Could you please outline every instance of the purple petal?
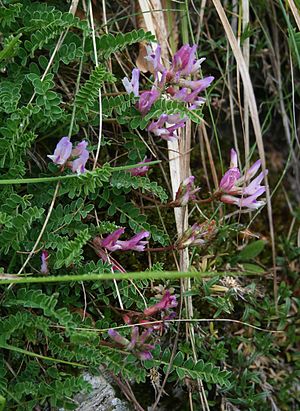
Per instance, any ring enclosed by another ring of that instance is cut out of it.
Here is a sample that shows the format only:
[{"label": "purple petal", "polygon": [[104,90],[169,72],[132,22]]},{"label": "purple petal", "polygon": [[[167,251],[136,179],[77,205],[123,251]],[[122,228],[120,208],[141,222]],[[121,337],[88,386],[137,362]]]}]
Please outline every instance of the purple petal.
[{"label": "purple petal", "polygon": [[121,248],[118,248],[123,251],[127,251],[131,250],[136,251],[140,251],[138,252],[144,251],[145,246],[148,244],[148,241],[141,241],[141,239],[146,238],[150,236],[150,233],[147,231],[141,231],[141,232],[132,237],[130,240],[124,241],[117,241],[117,245]]},{"label": "purple petal", "polygon": [[140,73],[139,69],[134,69],[133,68],[131,81],[126,77],[122,79],[122,84],[123,82],[124,87],[128,94],[133,93],[137,98],[139,95],[139,79]]},{"label": "purple petal", "polygon": [[147,360],[151,360],[153,357],[151,353],[152,352],[147,351],[143,351],[141,352],[137,352],[136,354],[139,359],[144,361]]},{"label": "purple petal", "polygon": [[226,172],[222,178],[219,185],[220,189],[225,192],[230,192],[234,187],[236,183],[240,176],[240,172],[238,168],[232,168],[227,171]]},{"label": "purple petal", "polygon": [[145,342],[153,332],[153,328],[151,327],[146,330],[142,332],[141,336],[139,338],[139,344],[144,344]]},{"label": "purple petal", "polygon": [[213,76],[209,76],[200,80],[192,81],[188,80],[184,80],[180,81],[180,85],[190,88],[193,90],[198,90],[198,93],[205,90],[211,83],[214,79],[214,77]]},{"label": "purple petal", "polygon": [[155,101],[159,98],[160,94],[156,89],[154,89],[150,91],[145,91],[141,93],[140,98],[137,105],[138,110],[140,111],[143,116],[145,116],[150,110]]},{"label": "purple petal", "polygon": [[237,154],[235,150],[233,149],[231,149],[231,157],[230,168],[236,168],[238,167]]},{"label": "purple petal", "polygon": [[49,158],[56,164],[62,165],[66,163],[70,156],[72,151],[72,144],[70,141],[69,137],[63,137],[58,143],[56,147],[53,155],[48,155]]},{"label": "purple petal", "polygon": [[89,152],[86,150],[84,150],[78,158],[72,162],[72,171],[77,173],[78,174],[84,173],[86,171],[85,167],[86,163],[88,160],[89,156]]},{"label": "purple petal", "polygon": [[237,197],[230,195],[222,195],[220,199],[220,201],[224,203],[229,204],[239,205],[239,203],[240,199]]},{"label": "purple petal", "polygon": [[112,340],[119,344],[124,346],[128,346],[129,342],[129,340],[124,337],[117,332],[117,331],[113,329],[109,329],[108,332],[108,334]]},{"label": "purple petal", "polygon": [[137,326],[134,326],[132,329],[131,338],[130,342],[127,348],[128,350],[132,350],[136,345],[139,335],[139,330]]},{"label": "purple petal", "polygon": [[145,165],[142,164],[144,164],[151,161],[151,159],[147,159],[146,156],[143,161],[137,164],[141,164],[141,166],[140,167],[136,167],[132,169],[129,170],[130,174],[133,176],[145,176],[149,170],[149,166]]},{"label": "purple petal", "polygon": [[262,172],[252,181],[251,181],[249,185],[243,189],[243,195],[250,195],[255,194],[260,187],[261,187],[260,184],[268,172],[268,170],[264,171],[266,172]]},{"label": "purple petal", "polygon": [[249,169],[246,173],[245,176],[245,180],[249,180],[250,179],[256,174],[258,170],[261,166],[261,160],[257,160]]},{"label": "purple petal", "polygon": [[155,51],[150,47],[148,45],[147,50],[147,56],[144,58],[148,61],[152,67],[152,71],[155,73],[159,72],[163,72],[165,69],[161,62],[161,47],[159,46],[156,47]]},{"label": "purple petal", "polygon": [[121,249],[121,245],[120,247],[117,243],[117,241],[121,235],[125,232],[125,229],[124,228],[120,228],[116,230],[101,241],[101,246],[108,249],[110,251],[115,251]]},{"label": "purple petal", "polygon": [[43,250],[41,256],[41,260],[42,262],[40,272],[44,274],[48,274],[49,272],[47,260],[49,255],[47,251],[45,250]]},{"label": "purple petal", "polygon": [[84,140],[77,144],[77,146],[72,150],[71,155],[72,157],[76,157],[81,155],[83,152],[87,151],[86,148],[88,144],[89,143]]}]

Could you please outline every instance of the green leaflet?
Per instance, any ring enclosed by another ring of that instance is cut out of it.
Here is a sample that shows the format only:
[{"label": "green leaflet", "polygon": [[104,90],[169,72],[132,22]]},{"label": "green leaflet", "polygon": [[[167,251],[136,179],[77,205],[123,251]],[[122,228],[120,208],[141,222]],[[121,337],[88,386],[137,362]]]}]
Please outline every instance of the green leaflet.
[{"label": "green leaflet", "polygon": [[14,37],[10,37],[5,43],[3,48],[0,52],[0,61],[8,59],[12,57],[17,53],[19,46],[21,42],[20,41],[21,34],[18,35]]},{"label": "green leaflet", "polygon": [[65,245],[57,251],[56,256],[56,260],[54,266],[55,269],[58,269],[64,266],[68,267],[72,264],[79,264],[82,259],[83,250],[83,246],[87,243],[91,236],[88,229],[83,229],[85,230],[80,231],[76,238],[71,241],[66,241]]},{"label": "green leaflet", "polygon": [[[198,360],[196,364],[190,356],[186,361],[183,353],[179,351],[174,357],[170,371],[170,377],[175,371],[180,380],[189,377],[195,380],[200,379],[205,381],[208,383],[212,383],[222,385],[229,387],[231,384],[230,380],[231,372],[226,370],[222,370],[211,363],[206,363],[202,360]],[[161,355],[161,357],[157,358],[161,351],[157,349],[156,350],[154,359],[146,361],[144,365],[148,368],[157,367],[163,367],[165,373],[167,369],[171,358],[171,351],[167,348]]]},{"label": "green leaflet", "polygon": [[103,35],[96,39],[97,49],[103,54],[104,58],[108,57],[113,53],[118,50],[119,51],[130,45],[144,41],[151,42],[155,41],[155,36],[149,32],[145,32],[142,28],[138,30],[134,30],[128,33],[118,33],[117,35],[107,34]]},{"label": "green leaflet", "polygon": [[11,247],[15,250],[19,248],[19,242],[23,240],[27,234],[33,222],[42,218],[45,209],[34,206],[26,209],[23,213],[19,214],[12,218],[8,221],[6,223],[0,232],[0,250],[6,255]]},{"label": "green leaflet", "polygon": [[140,189],[144,192],[147,191],[159,197],[162,202],[167,202],[168,196],[164,189],[155,182],[151,182],[148,177],[133,176],[129,173],[119,172],[113,174],[109,184],[113,187],[129,189],[127,188]]},{"label": "green leaflet", "polygon": [[102,66],[99,66],[94,69],[89,78],[80,89],[76,96],[75,103],[78,107],[82,109],[87,113],[93,105],[97,98],[99,98],[99,90],[102,84],[105,82],[113,83],[116,80],[115,77]]}]

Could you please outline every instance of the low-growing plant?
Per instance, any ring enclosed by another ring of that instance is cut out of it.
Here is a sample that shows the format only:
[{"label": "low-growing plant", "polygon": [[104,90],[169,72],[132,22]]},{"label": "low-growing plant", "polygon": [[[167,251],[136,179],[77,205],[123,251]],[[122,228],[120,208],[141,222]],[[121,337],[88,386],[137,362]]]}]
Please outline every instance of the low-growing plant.
[{"label": "low-growing plant", "polygon": [[[231,148],[229,165],[224,172],[214,164],[215,188],[205,184],[198,170],[180,182],[173,197],[167,175],[166,144],[184,140],[184,130],[191,127],[198,128],[205,122],[204,109],[217,94],[216,67],[197,56],[197,45],[182,44],[168,62],[152,33],[140,29],[114,34],[106,32],[106,25],[95,32],[94,2],[88,2],[80,13],[68,12],[63,2],[17,1],[5,0],[0,11],[1,53],[0,126],[0,255],[1,318],[0,355],[0,410],[77,409],[75,394],[91,390],[83,372],[110,374],[131,383],[128,396],[135,400],[133,384],[148,384],[153,392],[153,411],[162,394],[176,382],[181,393],[180,410],[187,409],[186,398],[197,409],[257,410],[264,409],[295,409],[299,397],[296,366],[300,362],[295,348],[300,339],[296,336],[299,296],[294,291],[299,253],[295,237],[281,240],[277,266],[284,274],[275,297],[269,294],[270,258],[269,240],[250,231],[242,214],[264,210],[268,170],[260,159],[245,158],[245,168],[236,149]],[[174,210],[183,209],[187,213],[190,206],[190,222],[179,235],[170,216]],[[138,47],[143,48],[145,70],[128,62],[129,53],[136,55]],[[186,251],[189,258],[189,272],[179,272],[177,258]],[[182,287],[184,278],[195,278],[188,288]],[[151,406],[139,397],[140,410]],[[124,66],[132,74],[123,77]]]}]

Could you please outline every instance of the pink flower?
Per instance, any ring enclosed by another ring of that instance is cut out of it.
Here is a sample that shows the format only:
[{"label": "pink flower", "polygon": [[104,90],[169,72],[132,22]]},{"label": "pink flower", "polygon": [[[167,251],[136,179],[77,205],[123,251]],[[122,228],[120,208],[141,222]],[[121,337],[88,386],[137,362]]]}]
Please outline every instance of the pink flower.
[{"label": "pink flower", "polygon": [[159,98],[160,94],[156,89],[152,89],[151,91],[145,91],[141,93],[140,98],[137,104],[137,109],[141,112],[142,116],[145,116],[150,110],[152,106],[158,98]]},{"label": "pink flower", "polygon": [[133,68],[131,81],[129,81],[129,79],[127,77],[123,78],[122,82],[124,86],[124,87],[128,94],[133,93],[135,97],[138,97],[139,95],[139,77],[140,73],[139,69],[134,69]]},{"label": "pink flower", "polygon": [[54,163],[60,165],[64,165],[67,161],[71,155],[72,149],[72,144],[70,141],[69,137],[63,137],[58,143],[56,147],[53,155],[47,155]]},{"label": "pink flower", "polygon": [[49,256],[48,252],[45,250],[43,250],[41,256],[41,260],[42,262],[40,272],[43,274],[48,274],[49,272],[48,265],[47,261]]},{"label": "pink flower", "polygon": [[[173,141],[178,139],[178,135],[174,133],[177,129],[184,127],[186,119],[184,118],[180,118],[180,114],[170,115],[162,114],[157,121],[152,121],[148,127],[147,130],[162,139],[169,141]],[[166,127],[166,123],[172,124],[170,126]]]},{"label": "pink flower", "polygon": [[136,251],[140,251],[140,252],[144,251],[145,246],[148,244],[148,241],[141,241],[142,239],[150,236],[150,233],[147,231],[142,231],[134,236],[130,240],[124,241],[118,239],[124,233],[125,229],[123,228],[119,228],[111,234],[101,241],[101,246],[113,252],[118,250],[127,251],[131,250]]},{"label": "pink flower", "polygon": [[143,311],[146,316],[151,316],[155,314],[160,311],[164,311],[169,309],[172,308],[177,307],[178,303],[176,299],[176,296],[172,295],[171,295],[169,290],[167,290],[164,295],[162,299],[159,302],[152,306],[147,308]]},{"label": "pink flower", "polygon": [[175,203],[181,206],[185,206],[188,202],[192,200],[196,200],[196,196],[194,195],[201,189],[199,188],[195,188],[193,189],[195,177],[193,176],[189,176],[191,177],[186,178],[180,185],[178,190],[176,194]]},{"label": "pink flower", "polygon": [[85,167],[86,163],[87,162],[89,157],[89,153],[88,151],[84,149],[78,158],[71,163],[72,165],[72,171],[77,173],[78,174],[84,173],[86,171]]},{"label": "pink flower", "polygon": [[252,209],[256,209],[264,205],[264,201],[257,201],[257,198],[263,194],[266,188],[260,184],[269,170],[262,172],[255,178],[251,181],[261,166],[261,161],[259,160],[254,163],[245,174],[246,175],[242,176],[237,166],[237,153],[232,148],[231,153],[231,162],[230,169],[225,173],[220,182],[219,187],[219,192],[223,193],[220,198],[222,202]]},{"label": "pink flower", "polygon": [[129,171],[132,176],[145,176],[149,170],[149,166],[144,165],[143,167],[142,164],[144,164],[151,161],[151,159],[147,159],[146,156],[143,161],[137,164],[141,164],[142,165],[140,167],[136,167],[129,170]]}]

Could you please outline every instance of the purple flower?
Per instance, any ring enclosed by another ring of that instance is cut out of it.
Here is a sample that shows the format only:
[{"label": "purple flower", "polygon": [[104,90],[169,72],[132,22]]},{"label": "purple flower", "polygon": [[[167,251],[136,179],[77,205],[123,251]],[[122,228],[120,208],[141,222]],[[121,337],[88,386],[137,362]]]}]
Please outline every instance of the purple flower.
[{"label": "purple flower", "polygon": [[45,250],[43,250],[41,256],[41,260],[42,262],[40,272],[44,274],[48,274],[49,272],[48,265],[47,261],[49,256],[48,252]]},{"label": "purple flower", "polygon": [[159,97],[160,95],[159,91],[155,89],[150,90],[152,91],[145,91],[141,93],[140,98],[137,104],[137,109],[141,112],[142,116],[145,116],[150,110],[152,106]]},{"label": "purple flower", "polygon": [[132,237],[130,240],[124,241],[119,240],[117,243],[121,248],[119,248],[123,251],[127,251],[130,250],[137,251],[141,252],[144,251],[145,247],[148,243],[148,241],[140,241],[144,238],[150,237],[150,233],[147,231],[141,231],[141,232]]},{"label": "purple flower", "polygon": [[197,90],[198,92],[199,93],[203,91],[208,87],[209,87],[212,82],[214,79],[214,77],[212,76],[207,76],[202,79],[193,81],[184,79],[180,80],[180,86],[186,87],[191,89],[193,90]]},{"label": "purple flower", "polygon": [[199,188],[193,188],[194,184],[195,177],[193,176],[189,176],[191,177],[186,178],[180,185],[175,198],[175,203],[181,206],[185,206],[188,202],[192,200],[196,200],[196,196],[194,195],[201,189]]},{"label": "purple flower", "polygon": [[[85,165],[89,157],[89,153],[86,149],[88,143],[84,140],[77,144],[73,150],[72,148],[72,144],[70,141],[69,137],[63,137],[58,143],[56,147],[53,155],[47,155],[55,164],[63,165],[67,163],[67,167],[71,167],[73,172],[77,172],[78,174],[86,172]],[[75,157],[79,157],[73,161],[67,161]]]},{"label": "purple flower", "polygon": [[109,329],[108,332],[108,334],[112,340],[119,344],[123,346],[128,346],[130,343],[130,341],[121,335],[115,330],[113,329]]},{"label": "purple flower", "polygon": [[77,157],[84,153],[83,152],[87,151],[86,148],[88,144],[89,143],[84,140],[77,144],[77,146],[72,150],[71,155],[73,157]]},{"label": "purple flower", "polygon": [[123,228],[119,228],[101,241],[101,246],[111,251],[121,250],[124,251],[132,250],[137,251],[144,251],[145,246],[148,244],[148,241],[140,241],[144,238],[149,237],[150,233],[147,231],[142,231],[134,236],[130,240],[124,241],[118,239],[124,233],[125,229]]},{"label": "purple flower", "polygon": [[222,202],[252,209],[256,209],[264,205],[264,201],[257,201],[257,198],[263,194],[266,188],[260,184],[269,170],[262,172],[255,178],[251,181],[261,166],[261,161],[259,160],[254,163],[245,174],[246,175],[242,176],[237,166],[237,153],[232,148],[231,153],[231,160],[230,169],[225,173],[220,182],[219,187],[219,191],[221,195],[220,199]]},{"label": "purple flower", "polygon": [[160,90],[162,90],[164,87],[166,83],[167,74],[167,70],[166,69],[161,72],[163,73],[156,73],[155,76],[155,80],[154,85]]},{"label": "purple flower", "polygon": [[240,172],[237,166],[237,155],[234,149],[231,149],[231,160],[230,169],[225,173],[220,182],[219,186],[222,191],[226,192],[230,192],[233,188],[240,177]]},{"label": "purple flower", "polygon": [[121,235],[125,232],[125,229],[124,228],[120,228],[116,230],[101,241],[101,246],[109,250],[110,251],[114,251],[122,249],[120,248],[122,247],[118,244],[118,240]]},{"label": "purple flower", "polygon": [[257,160],[248,170],[245,175],[245,180],[250,180],[257,172],[261,166],[261,160]]},{"label": "purple flower", "polygon": [[[140,351],[142,352],[137,352],[136,355],[139,359],[143,361],[150,360],[153,358],[153,357],[150,351]],[[151,349],[154,349],[154,346],[151,346]]]},{"label": "purple flower", "polygon": [[139,336],[139,330],[137,326],[134,326],[132,329],[131,338],[130,342],[127,347],[128,350],[130,351],[134,349],[136,347]]},{"label": "purple flower", "polygon": [[84,173],[86,171],[85,167],[86,163],[87,162],[89,157],[89,153],[88,151],[84,149],[78,158],[72,162],[72,171],[77,173],[78,174]]},{"label": "purple flower", "polygon": [[149,170],[149,166],[144,165],[143,167],[142,164],[144,164],[151,161],[151,159],[147,159],[146,156],[143,161],[137,164],[141,164],[142,165],[141,166],[130,169],[129,171],[132,176],[145,176]]},{"label": "purple flower", "polygon": [[139,69],[134,69],[133,68],[131,81],[129,81],[129,79],[127,77],[123,78],[122,82],[126,91],[128,94],[133,93],[135,97],[138,97],[139,95],[139,79],[140,73]]},{"label": "purple flower", "polygon": [[154,350],[154,345],[144,343],[148,339],[153,331],[152,327],[145,331],[139,336],[139,330],[137,326],[134,326],[132,329],[131,338],[130,342],[127,338],[122,336],[116,331],[112,329],[108,330],[108,334],[113,341],[122,346],[128,351],[129,351],[136,355],[139,359],[144,360],[151,359],[152,357],[150,350]]},{"label": "purple flower", "polygon": [[177,248],[182,249],[191,246],[201,246],[206,244],[216,233],[215,221],[208,221],[201,224],[196,223],[191,227],[189,227],[177,241]]},{"label": "purple flower", "polygon": [[[174,132],[178,129],[184,127],[186,119],[184,118],[180,118],[180,114],[170,115],[162,114],[157,121],[152,121],[148,127],[147,130],[162,139],[169,141],[173,141],[178,139],[178,135]],[[170,126],[166,127],[166,123],[172,124]]]},{"label": "purple flower", "polygon": [[265,192],[265,187],[261,187],[261,188],[257,190],[254,194],[247,197],[243,197],[239,198],[231,195],[224,195],[221,197],[221,201],[225,203],[232,204],[233,204],[241,208],[241,207],[245,207],[251,209],[257,209],[263,206],[266,203],[263,201],[257,201],[257,198]]},{"label": "purple flower", "polygon": [[172,62],[171,69],[167,76],[167,78],[173,79],[178,82],[180,76],[188,76],[198,71],[201,65],[205,58],[198,59],[197,61],[196,56],[197,45],[194,45],[191,47],[187,44],[181,47],[174,55]]},{"label": "purple flower", "polygon": [[55,164],[64,165],[67,161],[71,155],[72,149],[72,144],[70,141],[69,137],[63,137],[58,143],[56,147],[53,155],[47,155]]},{"label": "purple flower", "polygon": [[172,295],[171,295],[169,290],[167,290],[164,295],[162,299],[159,302],[152,306],[147,308],[143,311],[146,316],[151,316],[155,314],[160,311],[164,311],[177,306],[178,304],[177,299],[176,301],[176,296]]},{"label": "purple flower", "polygon": [[211,80],[210,81],[206,81],[206,86],[205,88],[202,84],[191,92],[190,93],[187,87],[185,87],[181,89],[174,94],[174,98],[187,103],[191,104],[190,108],[191,110],[196,108],[201,105],[206,101],[203,97],[199,96],[199,93],[203,91],[211,82],[213,79],[213,77],[208,77],[206,78]]},{"label": "purple flower", "polygon": [[147,46],[147,56],[144,58],[150,63],[151,69],[151,71],[155,73],[165,71],[165,67],[162,65],[161,60],[161,47],[159,46],[156,47],[155,51],[149,46]]}]

